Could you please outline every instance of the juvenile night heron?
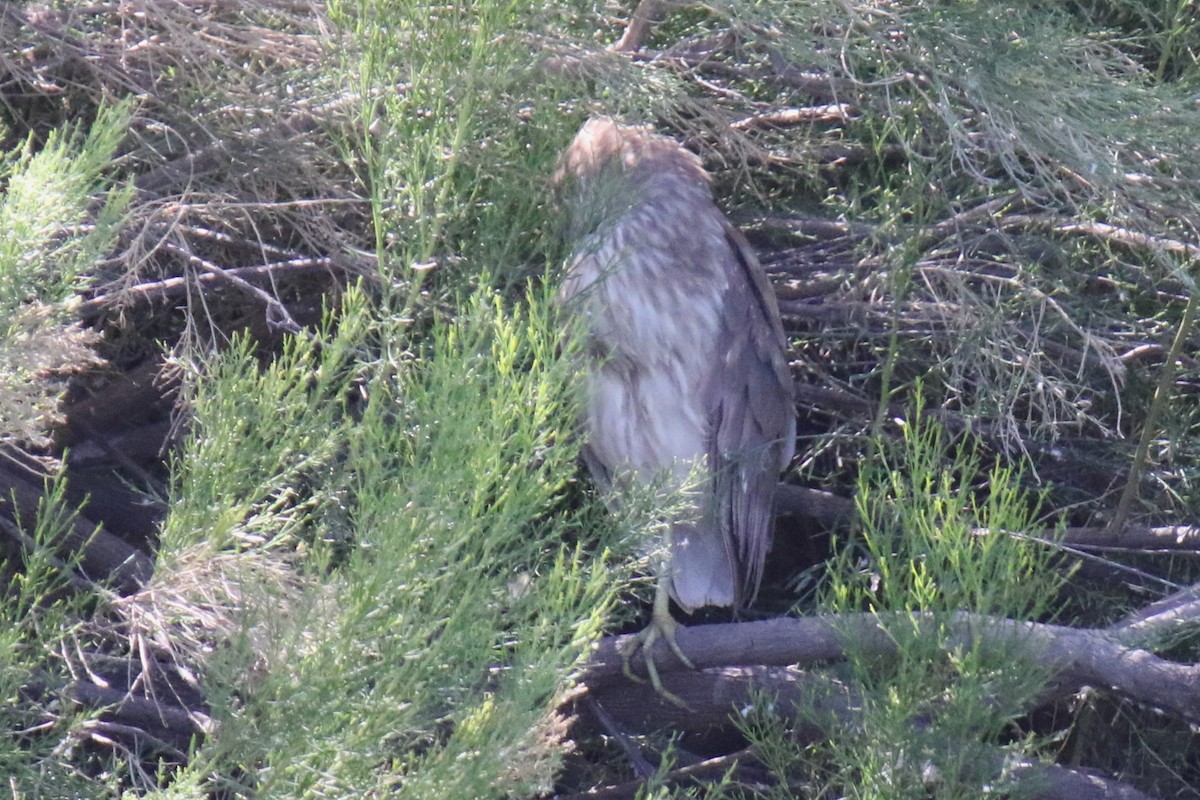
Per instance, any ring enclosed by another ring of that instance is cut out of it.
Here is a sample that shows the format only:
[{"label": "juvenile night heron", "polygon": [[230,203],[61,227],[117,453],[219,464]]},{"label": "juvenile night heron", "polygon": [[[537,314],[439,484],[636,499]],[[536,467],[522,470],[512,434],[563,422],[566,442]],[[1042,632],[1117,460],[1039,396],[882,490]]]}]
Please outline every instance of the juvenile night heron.
[{"label": "juvenile night heron", "polygon": [[652,623],[640,637],[652,679],[658,680],[648,649],[660,635],[687,664],[675,641],[669,598],[687,613],[704,606],[747,606],[757,593],[772,535],[774,487],[794,452],[795,422],[792,384],[785,356],[785,338],[773,292],[748,243],[713,203],[708,176],[697,157],[672,140],[644,128],[619,125],[607,117],[588,120],[561,159],[557,180],[568,184],[574,254],[558,299],[581,317],[592,361],[586,420],[585,460],[598,483],[611,486],[612,475],[624,471],[638,481],[650,481],[666,471],[681,483],[698,470],[702,489],[693,496],[695,507],[670,528],[670,563],[660,576]]}]

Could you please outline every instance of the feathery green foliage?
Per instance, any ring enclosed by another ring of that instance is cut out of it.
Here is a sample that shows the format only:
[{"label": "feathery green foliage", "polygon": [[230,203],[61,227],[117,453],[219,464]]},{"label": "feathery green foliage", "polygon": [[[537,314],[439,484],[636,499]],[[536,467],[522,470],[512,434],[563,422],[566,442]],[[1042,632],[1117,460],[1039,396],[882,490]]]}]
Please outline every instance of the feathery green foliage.
[{"label": "feathery green foliage", "polygon": [[83,229],[81,224],[90,219],[89,209],[106,185],[103,174],[110,167],[117,147],[126,134],[133,105],[128,101],[101,109],[85,135],[74,126],[52,132],[35,154],[32,140],[26,142],[21,152],[6,158],[0,176],[5,188],[0,210],[0,310],[8,330],[21,306],[34,300],[46,303],[61,302],[79,288],[77,282],[90,272],[111,243],[121,213],[130,196],[127,189],[108,193],[94,229]]},{"label": "feathery green foliage", "polygon": [[[898,652],[885,658],[870,654],[852,635],[843,638],[849,663],[831,677],[840,718],[819,710],[823,698],[815,697],[809,714],[819,727],[833,732],[828,739],[807,747],[797,743],[770,711],[770,697],[754,704],[742,722],[743,730],[781,781],[781,790],[767,795],[785,797],[799,779],[816,795],[832,792],[850,798],[974,798],[993,790],[1015,797],[1031,796],[1037,785],[1013,781],[1008,766],[1037,760],[1036,742],[1020,737],[1010,742],[1014,724],[1045,685],[1048,674],[1023,647],[1019,634],[1007,638],[998,627],[983,637],[963,636],[964,615],[971,612],[979,626],[991,620],[1044,618],[1065,577],[1050,564],[1053,547],[1023,535],[1034,528],[1036,502],[1022,493],[1009,469],[986,467],[969,439],[951,443],[936,422],[906,423],[901,443],[881,449],[879,463],[861,473],[857,495],[861,529],[831,560],[823,605],[830,613],[870,613]],[[919,402],[913,419],[922,420]]]},{"label": "feathery green foliage", "polygon": [[[293,576],[304,588],[248,586],[246,648],[234,648],[210,668],[233,683],[258,658],[253,689],[218,712],[219,731],[194,760],[193,773],[232,776],[254,765],[255,775],[241,790],[288,796],[314,791],[343,798],[395,787],[414,797],[523,795],[547,785],[559,756],[558,727],[549,710],[571,667],[602,628],[624,581],[621,531],[580,527],[590,516],[567,512],[560,499],[574,472],[575,448],[565,436],[574,422],[575,370],[561,355],[549,298],[533,294],[524,310],[506,310],[498,296],[483,290],[462,304],[457,320],[438,326],[423,359],[385,358],[373,363],[360,391],[366,398],[353,423],[331,424],[329,409],[345,414],[335,389],[347,385],[333,352],[347,352],[344,325],[325,341],[297,339],[290,347],[288,369],[260,369],[239,347],[219,357],[196,399],[198,442],[178,465],[188,488],[167,526],[188,529],[192,543],[171,536],[170,545],[188,547],[208,535],[210,547],[257,546],[222,515],[196,530],[205,508],[245,508],[236,495],[268,497],[277,464],[316,464],[314,498],[324,486],[342,485],[353,540],[330,541],[320,512],[309,516],[310,532],[296,524],[301,511],[263,510],[249,529],[263,532],[271,522],[304,538]],[[361,296],[351,292],[340,311],[343,318],[365,318],[373,312]],[[231,407],[226,398],[270,397],[270,405]],[[334,437],[343,443],[335,464],[319,457]]]},{"label": "feathery green foliage", "polygon": [[360,294],[350,294],[344,312],[312,336],[287,339],[281,354],[264,364],[255,356],[253,341],[246,337],[233,341],[228,351],[204,364],[185,365],[195,374],[189,405],[194,416],[194,430],[185,449],[186,461],[175,463],[173,494],[188,501],[175,506],[161,533],[163,557],[185,552],[199,542],[219,551],[225,548],[270,543],[281,538],[292,544],[308,521],[304,514],[288,514],[289,525],[280,529],[280,514],[318,486],[332,470],[346,439],[346,394],[363,365],[354,363],[362,348],[366,312]]},{"label": "feathery green foliage", "polygon": [[64,576],[64,564],[52,555],[69,529],[73,515],[64,500],[65,483],[59,474],[50,484],[38,507],[37,520],[20,520],[31,523],[30,542],[19,573],[13,574],[13,565],[0,560],[8,579],[4,601],[0,606],[0,727],[6,734],[0,738],[0,771],[8,777],[13,796],[35,796],[51,798],[73,798],[86,796],[98,786],[78,773],[67,756],[82,733],[83,716],[67,702],[58,701],[58,714],[48,715],[45,708],[71,678],[62,660],[47,661],[47,653],[72,648],[89,598],[86,593],[73,593]]},{"label": "feathery green foliage", "polygon": [[[550,289],[537,282],[515,301],[497,290],[521,278],[520,269],[554,270],[560,246],[546,234],[546,195],[529,189],[530,175],[547,175],[566,123],[546,124],[553,106],[532,107],[526,125],[512,128],[514,71],[529,53],[499,38],[517,12],[492,4],[460,10],[364,4],[337,11],[348,26],[347,74],[362,78],[364,151],[348,149],[373,201],[383,294],[374,300],[350,290],[316,335],[293,338],[276,360],[261,366],[243,342],[204,365],[191,402],[196,432],[176,467],[178,500],[165,526],[162,562],[185,568],[194,549],[280,552],[291,573],[277,584],[242,585],[245,632],[206,668],[220,685],[252,671],[253,687],[214,706],[218,731],[198,752],[177,785],[223,785],[244,793],[346,797],[397,789],[412,797],[525,796],[548,788],[563,748],[552,702],[609,618],[635,559],[629,529],[590,509],[574,510],[564,501],[576,470],[577,353],[563,339]],[[452,297],[453,316],[440,314],[442,297]]]},{"label": "feathery green foliage", "polygon": [[[1036,499],[1025,496],[1012,472],[997,465],[985,469],[970,437],[951,444],[937,421],[921,418],[925,407],[918,401],[912,421],[904,423],[902,444],[881,454],[881,463],[863,472],[857,499],[862,526],[858,547],[849,546],[841,557],[844,568],[831,572],[830,602],[835,610],[907,611],[919,613],[952,613],[958,610],[1020,618],[1042,618],[1049,610],[1046,605],[1063,578],[1059,571],[1048,567],[1048,548],[1025,540],[1020,533],[1036,529]],[[854,563],[862,555],[866,565]]]},{"label": "feathery green foliage", "polygon": [[1194,79],[1200,72],[1200,6],[1193,0],[1074,0],[1070,5],[1077,8],[1095,22],[1111,31],[1112,38],[1124,49],[1144,64],[1158,81]]},{"label": "feathery green foliage", "polygon": [[332,15],[343,27],[343,65],[350,89],[362,96],[355,137],[347,141],[349,157],[358,168],[372,204],[380,277],[398,296],[396,311],[415,308],[428,275],[436,276],[444,286],[464,280],[472,283],[482,264],[495,279],[505,280],[510,270],[526,268],[531,254],[546,253],[537,233],[544,231],[549,169],[559,145],[575,122],[562,114],[557,99],[567,100],[563,85],[540,75],[525,38],[538,28],[539,12],[512,4],[477,2],[447,6],[360,1],[333,3]]},{"label": "feathery green foliage", "polygon": [[[843,726],[822,748],[836,766],[830,779],[854,798],[922,796],[933,789],[938,797],[971,797],[1006,784],[1003,766],[1007,760],[1037,756],[1031,742],[1019,741],[1001,747],[1005,735],[1043,689],[1048,676],[1015,635],[1007,642],[994,631],[984,638],[963,641],[960,627],[952,626],[966,612],[998,620],[1044,620],[1066,577],[1051,564],[1052,544],[1028,539],[1026,532],[1038,529],[1036,499],[1026,496],[1012,472],[995,464],[987,468],[969,438],[951,443],[938,423],[923,419],[919,400],[913,422],[904,426],[902,443],[883,451],[880,464],[861,473],[857,496],[862,529],[832,561],[826,601],[831,612],[870,611],[899,651],[885,662],[856,652],[852,640],[847,645],[854,690],[860,692],[858,725]],[[1005,791],[1023,796],[1029,786],[1005,786]]]},{"label": "feathery green foliage", "polygon": [[[110,249],[131,195],[127,189],[111,190],[104,172],[109,169],[117,146],[126,134],[132,103],[126,102],[102,108],[85,135],[76,125],[54,131],[35,153],[31,137],[18,152],[0,156],[0,400],[0,442],[41,443],[56,408],[63,383],[52,376],[94,363],[87,336],[66,321],[67,315],[59,305],[70,298]],[[99,201],[101,210],[93,215],[91,208]],[[102,191],[108,194],[103,201],[97,200]]]},{"label": "feathery green foliage", "polygon": [[[86,132],[73,125],[53,132],[36,152],[31,138],[20,150],[0,157],[0,445],[17,448],[44,444],[65,385],[64,375],[96,362],[91,338],[70,322],[64,305],[111,247],[130,193],[111,189],[107,175],[117,146],[125,135],[132,104],[127,102],[102,108]],[[13,793],[52,797],[79,797],[95,786],[75,770],[67,756],[81,733],[81,716],[72,705],[56,698],[70,677],[61,659],[47,660],[47,655],[69,647],[94,596],[69,584],[66,575],[73,565],[52,554],[64,552],[60,542],[70,531],[74,513],[65,501],[65,481],[61,473],[51,476],[34,519],[2,520],[9,543],[0,562],[6,596],[0,606],[0,727],[7,733],[0,741],[0,771],[10,778]],[[11,539],[24,527],[19,548]],[[58,712],[50,716],[45,710],[54,702]]]}]

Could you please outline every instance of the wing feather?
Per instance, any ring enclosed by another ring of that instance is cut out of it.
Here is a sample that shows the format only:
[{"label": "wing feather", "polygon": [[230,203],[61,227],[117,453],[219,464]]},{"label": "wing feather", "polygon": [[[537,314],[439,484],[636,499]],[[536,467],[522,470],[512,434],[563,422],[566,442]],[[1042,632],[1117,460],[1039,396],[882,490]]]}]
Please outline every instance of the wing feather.
[{"label": "wing feather", "polygon": [[711,438],[709,457],[713,477],[715,512],[740,579],[737,593],[737,605],[748,605],[756,595],[771,538],[773,519],[773,501],[779,473],[793,457],[795,441],[794,391],[786,359],[786,341],[774,295],[765,274],[742,234],[725,222],[730,261],[730,281],[725,300],[724,324],[716,346],[721,368],[713,370],[706,388],[706,407],[710,410]]}]

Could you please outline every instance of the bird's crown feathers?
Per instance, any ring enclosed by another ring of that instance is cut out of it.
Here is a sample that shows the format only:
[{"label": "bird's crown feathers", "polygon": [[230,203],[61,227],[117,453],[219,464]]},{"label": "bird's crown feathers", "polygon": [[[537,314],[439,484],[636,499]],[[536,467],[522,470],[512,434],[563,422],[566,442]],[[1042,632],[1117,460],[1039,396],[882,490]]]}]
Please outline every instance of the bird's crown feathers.
[{"label": "bird's crown feathers", "polygon": [[649,127],[621,125],[609,117],[594,117],[586,122],[561,158],[555,177],[556,184],[571,179],[581,182],[587,182],[613,168],[618,168],[629,178],[650,178],[656,175],[673,174],[707,187],[710,180],[698,157],[670,138],[656,134]]}]

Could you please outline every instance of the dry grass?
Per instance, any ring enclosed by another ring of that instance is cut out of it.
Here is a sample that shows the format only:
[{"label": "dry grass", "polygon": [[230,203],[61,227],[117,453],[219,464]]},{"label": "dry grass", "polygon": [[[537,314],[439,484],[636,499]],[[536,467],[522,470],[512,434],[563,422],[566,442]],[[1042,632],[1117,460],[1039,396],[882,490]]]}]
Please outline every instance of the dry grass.
[{"label": "dry grass", "polygon": [[[139,319],[139,336],[122,338],[124,361],[142,356],[155,340],[177,340],[181,326],[188,332],[182,341],[208,349],[267,310],[287,321],[278,310],[299,304],[296,314],[309,323],[320,308],[298,300],[373,269],[372,243],[364,231],[367,209],[353,177],[323,132],[324,126],[342,126],[346,103],[321,84],[332,35],[319,4],[288,2],[248,3],[152,2],[89,4],[85,9],[34,4],[5,8],[2,23],[9,46],[0,53],[0,72],[10,90],[3,95],[14,133],[45,130],[67,115],[89,114],[102,97],[134,95],[140,103],[120,164],[133,176],[136,195],[118,248],[95,270],[93,290],[98,299],[84,309],[90,318]],[[216,304],[204,286],[215,281],[230,288]],[[185,314],[162,314],[162,302],[184,300]]]}]

